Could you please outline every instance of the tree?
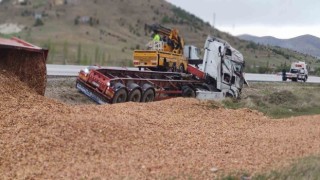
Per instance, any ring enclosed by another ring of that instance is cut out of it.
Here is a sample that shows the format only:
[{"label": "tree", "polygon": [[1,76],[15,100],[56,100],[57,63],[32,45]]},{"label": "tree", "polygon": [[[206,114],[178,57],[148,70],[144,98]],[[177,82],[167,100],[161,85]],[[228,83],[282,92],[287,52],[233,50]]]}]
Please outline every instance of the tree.
[{"label": "tree", "polygon": [[98,46],[96,46],[95,51],[95,55],[93,64],[100,62],[99,58],[100,59],[99,57],[100,51],[100,50]]},{"label": "tree", "polygon": [[100,65],[102,65],[100,66],[105,65],[106,61],[106,54],[104,50],[102,53],[102,56],[100,60]]},{"label": "tree", "polygon": [[81,55],[82,51],[81,53],[82,49],[82,46],[80,42],[78,45],[77,52],[77,61],[80,66],[81,62],[82,54]]},{"label": "tree", "polygon": [[84,53],[83,62],[82,64],[86,65],[90,65],[92,64],[88,61],[88,57],[86,53]]},{"label": "tree", "polygon": [[39,18],[38,17],[35,21],[34,25],[32,25],[36,27],[37,26],[43,26],[44,25],[43,21]]},{"label": "tree", "polygon": [[63,64],[67,64],[68,54],[68,41],[64,41],[63,50],[63,56],[64,60]]}]

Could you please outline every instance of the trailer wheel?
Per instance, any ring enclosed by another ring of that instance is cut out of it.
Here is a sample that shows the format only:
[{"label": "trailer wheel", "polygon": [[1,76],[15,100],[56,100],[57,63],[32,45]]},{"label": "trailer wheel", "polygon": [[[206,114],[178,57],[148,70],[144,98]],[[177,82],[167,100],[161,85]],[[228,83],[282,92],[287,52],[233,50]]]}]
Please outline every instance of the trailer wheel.
[{"label": "trailer wheel", "polygon": [[121,89],[117,91],[114,96],[112,102],[112,104],[119,103],[121,103],[126,102],[127,98],[127,93],[125,89]]},{"label": "trailer wheel", "polygon": [[140,102],[141,100],[141,91],[138,89],[133,90],[129,95],[128,100],[129,101],[136,102]]},{"label": "trailer wheel", "polygon": [[192,98],[196,97],[195,91],[191,88],[188,86],[183,86],[182,89],[182,96],[185,97],[192,97]]},{"label": "trailer wheel", "polygon": [[152,102],[154,99],[155,95],[153,90],[152,89],[148,89],[147,92],[146,90],[142,97],[141,102]]}]

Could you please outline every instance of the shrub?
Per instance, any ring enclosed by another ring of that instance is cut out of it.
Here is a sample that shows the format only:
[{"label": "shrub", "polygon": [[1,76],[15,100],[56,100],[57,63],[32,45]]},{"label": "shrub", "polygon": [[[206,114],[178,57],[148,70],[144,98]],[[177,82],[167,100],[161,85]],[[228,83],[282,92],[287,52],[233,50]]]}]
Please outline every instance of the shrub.
[{"label": "shrub", "polygon": [[39,26],[43,26],[44,24],[42,20],[38,18],[38,20],[37,18],[33,26],[36,26],[34,27]]}]

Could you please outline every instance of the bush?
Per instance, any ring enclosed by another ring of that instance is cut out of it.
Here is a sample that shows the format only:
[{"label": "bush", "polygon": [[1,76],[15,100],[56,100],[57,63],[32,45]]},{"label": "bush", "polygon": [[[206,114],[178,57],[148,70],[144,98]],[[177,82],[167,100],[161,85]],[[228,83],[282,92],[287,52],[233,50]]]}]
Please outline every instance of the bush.
[{"label": "bush", "polygon": [[161,21],[162,24],[166,24],[170,23],[170,18],[168,16],[164,16]]},{"label": "bush", "polygon": [[251,42],[245,47],[249,49],[254,49],[254,50],[258,49],[258,44],[254,43],[255,42]]},{"label": "bush", "polygon": [[273,104],[277,105],[287,103],[291,104],[296,102],[298,99],[292,92],[287,90],[282,90],[284,91],[276,92],[265,97],[264,98],[265,100],[271,104]]},{"label": "bush", "polygon": [[36,19],[36,20],[33,26],[36,26],[34,27],[39,26],[43,26],[44,24],[42,20],[40,19]]}]

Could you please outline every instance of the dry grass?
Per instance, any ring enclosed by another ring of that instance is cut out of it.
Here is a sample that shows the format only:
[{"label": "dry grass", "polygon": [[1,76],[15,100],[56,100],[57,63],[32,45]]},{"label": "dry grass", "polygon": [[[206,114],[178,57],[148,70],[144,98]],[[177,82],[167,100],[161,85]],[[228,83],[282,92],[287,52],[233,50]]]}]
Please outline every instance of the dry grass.
[{"label": "dry grass", "polygon": [[223,102],[226,107],[233,108],[241,108],[245,107],[258,110],[264,113],[269,116],[276,118],[295,116],[311,114],[320,114],[320,94],[319,96],[320,85],[316,84],[304,83],[300,83],[286,82],[284,83],[251,83],[251,88],[244,88],[241,100],[232,100],[228,99]]}]

